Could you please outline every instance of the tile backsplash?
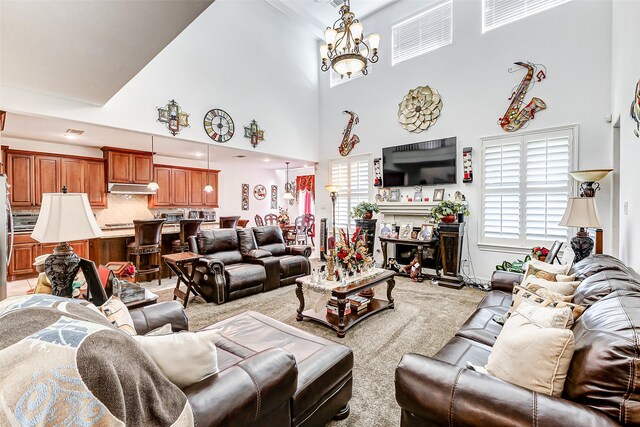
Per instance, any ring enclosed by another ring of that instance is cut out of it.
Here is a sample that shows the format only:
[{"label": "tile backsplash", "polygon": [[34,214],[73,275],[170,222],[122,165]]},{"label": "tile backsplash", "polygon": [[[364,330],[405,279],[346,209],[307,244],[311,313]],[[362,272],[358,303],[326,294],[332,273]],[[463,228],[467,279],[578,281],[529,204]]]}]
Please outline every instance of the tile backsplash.
[{"label": "tile backsplash", "polygon": [[137,219],[153,219],[155,215],[148,209],[148,195],[142,195],[116,194],[108,193],[108,208],[99,210],[94,210],[99,225],[125,223],[131,223]]}]

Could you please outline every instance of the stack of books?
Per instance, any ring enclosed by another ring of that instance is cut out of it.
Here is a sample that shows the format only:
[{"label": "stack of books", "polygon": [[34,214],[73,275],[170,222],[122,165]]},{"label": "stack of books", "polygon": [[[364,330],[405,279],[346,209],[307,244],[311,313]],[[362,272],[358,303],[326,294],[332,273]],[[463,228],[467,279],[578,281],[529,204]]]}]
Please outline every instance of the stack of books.
[{"label": "stack of books", "polygon": [[348,298],[348,304],[350,305],[351,309],[354,313],[359,314],[367,310],[369,306],[370,300],[371,299],[356,295]]},{"label": "stack of books", "polygon": [[[327,309],[327,313],[332,314],[337,316],[338,314],[338,308],[337,297],[332,296],[327,303],[326,307]],[[345,316],[351,313],[351,309],[350,302],[348,299],[347,301],[344,314]]]}]

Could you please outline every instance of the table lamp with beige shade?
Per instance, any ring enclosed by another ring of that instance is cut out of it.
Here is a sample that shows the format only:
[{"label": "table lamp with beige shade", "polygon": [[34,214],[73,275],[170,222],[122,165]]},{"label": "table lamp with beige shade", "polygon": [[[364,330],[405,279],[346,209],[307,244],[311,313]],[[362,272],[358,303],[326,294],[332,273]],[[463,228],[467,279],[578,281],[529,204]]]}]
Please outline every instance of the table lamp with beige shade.
[{"label": "table lamp with beige shade", "polygon": [[43,193],[42,198],[42,203],[39,216],[31,237],[41,243],[58,243],[52,254],[45,259],[45,272],[52,284],[52,295],[71,297],[73,289],[72,285],[79,268],[80,258],[68,243],[70,241],[91,239],[99,237],[103,234],[96,221],[85,193],[68,193],[65,186],[62,193]]},{"label": "table lamp with beige shade", "polygon": [[601,226],[594,197],[576,197],[574,198],[569,198],[566,210],[559,224],[559,225],[571,227],[579,227],[577,234],[571,240],[571,244],[574,254],[574,263],[579,261],[590,255],[594,246],[594,241],[588,236],[587,228],[598,228]]}]

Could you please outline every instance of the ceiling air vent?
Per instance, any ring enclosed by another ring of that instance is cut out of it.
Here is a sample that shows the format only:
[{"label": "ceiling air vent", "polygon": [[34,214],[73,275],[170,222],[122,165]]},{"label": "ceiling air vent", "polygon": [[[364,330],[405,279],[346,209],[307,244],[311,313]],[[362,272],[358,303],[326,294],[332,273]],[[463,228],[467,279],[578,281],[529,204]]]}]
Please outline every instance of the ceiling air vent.
[{"label": "ceiling air vent", "polygon": [[246,158],[246,156],[244,155],[237,155],[233,157],[239,158],[243,159],[241,158]]},{"label": "ceiling air vent", "polygon": [[65,137],[70,139],[74,139],[84,133],[84,131],[75,129],[67,129],[67,130],[64,135]]}]

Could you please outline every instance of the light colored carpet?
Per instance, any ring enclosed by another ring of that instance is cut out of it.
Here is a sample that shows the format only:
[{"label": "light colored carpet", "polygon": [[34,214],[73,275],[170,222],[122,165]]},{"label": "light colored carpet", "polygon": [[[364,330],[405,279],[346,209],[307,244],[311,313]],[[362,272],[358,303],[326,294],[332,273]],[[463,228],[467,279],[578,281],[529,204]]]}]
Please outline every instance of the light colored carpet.
[{"label": "light colored carpet", "polygon": [[[412,352],[432,356],[446,343],[474,310],[485,293],[469,288],[454,290],[433,285],[428,282],[415,283],[406,278],[398,278],[393,293],[395,309],[381,312],[366,319],[348,331],[345,338],[339,339],[332,330],[310,321],[296,322],[295,317],[298,304],[294,286],[288,286],[272,291],[255,295],[221,305],[208,304],[199,298],[190,301],[187,310],[191,331],[198,329],[247,310],[257,311],[290,325],[351,347],[354,353],[354,384],[350,415],[346,420],[330,423],[329,426],[396,426],[400,424],[400,410],[395,400],[394,376],[395,368],[403,355]],[[172,295],[170,291],[160,291],[160,300],[170,300]],[[380,285],[378,294],[386,294],[386,285]]]}]

